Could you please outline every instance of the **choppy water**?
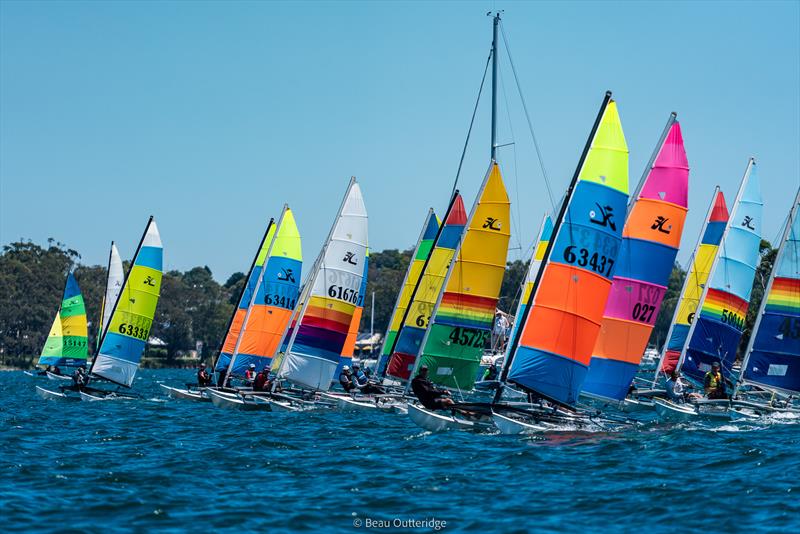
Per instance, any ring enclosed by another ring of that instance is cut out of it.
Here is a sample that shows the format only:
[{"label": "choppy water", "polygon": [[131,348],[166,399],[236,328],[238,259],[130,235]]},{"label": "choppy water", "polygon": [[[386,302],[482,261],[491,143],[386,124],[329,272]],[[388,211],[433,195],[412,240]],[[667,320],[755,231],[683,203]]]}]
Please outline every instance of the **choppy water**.
[{"label": "choppy water", "polygon": [[134,388],[148,400],[89,403],[41,401],[34,392],[34,384],[54,385],[16,372],[0,373],[0,446],[0,531],[29,531],[79,529],[94,532],[131,531],[238,530],[280,532],[291,530],[421,532],[432,528],[383,528],[374,521],[444,520],[444,531],[626,531],[675,532],[686,529],[726,532],[760,530],[800,532],[800,424],[786,421],[732,424],[698,429],[653,424],[623,433],[552,433],[535,438],[461,433],[425,434],[405,416],[377,413],[364,416],[337,412],[296,414],[221,411],[210,404],[165,399],[157,382],[180,385],[194,377],[190,370],[141,371]]}]

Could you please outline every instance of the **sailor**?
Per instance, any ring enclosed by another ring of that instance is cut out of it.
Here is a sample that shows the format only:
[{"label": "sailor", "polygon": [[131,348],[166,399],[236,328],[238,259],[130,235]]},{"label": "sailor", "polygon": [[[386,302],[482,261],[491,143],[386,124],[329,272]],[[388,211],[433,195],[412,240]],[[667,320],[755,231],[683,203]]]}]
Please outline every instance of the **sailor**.
[{"label": "sailor", "polygon": [[449,391],[438,389],[428,378],[428,367],[424,365],[420,367],[418,375],[412,380],[411,384],[412,390],[424,407],[432,410],[447,409],[454,404]]},{"label": "sailor", "polygon": [[255,375],[253,382],[253,391],[268,391],[270,388],[269,374],[270,368],[266,365],[262,371]]},{"label": "sailor", "polygon": [[218,376],[217,383],[217,387],[223,388],[227,386],[228,380],[227,371],[225,370],[220,370]]},{"label": "sailor", "polygon": [[384,393],[383,388],[374,384],[370,383],[368,376],[361,369],[359,363],[353,363],[353,371],[352,380],[359,392],[365,394],[379,394]]},{"label": "sailor", "polygon": [[665,383],[667,395],[671,401],[678,403],[683,403],[685,400],[685,391],[684,386],[680,378],[680,372],[675,368]]},{"label": "sailor", "polygon": [[56,365],[55,365],[52,370],[52,374],[61,376],[61,371],[59,367]]},{"label": "sailor", "polygon": [[37,373],[39,377],[40,376],[47,376],[45,375],[49,372],[51,372],[51,365],[47,365],[46,369],[44,371],[40,371]]},{"label": "sailor", "polygon": [[704,380],[704,393],[708,399],[727,399],[725,380],[721,373],[719,362],[714,361],[711,368],[705,375]]},{"label": "sailor", "polygon": [[197,375],[197,382],[199,387],[206,387],[211,386],[212,382],[212,376],[207,372],[205,363],[201,363]]},{"label": "sailor", "polygon": [[483,381],[493,381],[497,379],[498,373],[495,363],[492,363],[485,372],[483,376]]},{"label": "sailor", "polygon": [[350,393],[358,388],[352,373],[349,366],[345,365],[342,369],[342,371],[339,376],[339,382],[342,387],[344,391]]},{"label": "sailor", "polygon": [[85,373],[86,367],[85,365],[82,365],[76,369],[72,376],[72,380],[75,388],[79,390],[87,385],[87,378]]},{"label": "sailor", "polygon": [[245,377],[245,382],[249,384],[254,380],[256,373],[256,367],[254,363],[251,363],[248,368],[245,372],[244,379]]}]

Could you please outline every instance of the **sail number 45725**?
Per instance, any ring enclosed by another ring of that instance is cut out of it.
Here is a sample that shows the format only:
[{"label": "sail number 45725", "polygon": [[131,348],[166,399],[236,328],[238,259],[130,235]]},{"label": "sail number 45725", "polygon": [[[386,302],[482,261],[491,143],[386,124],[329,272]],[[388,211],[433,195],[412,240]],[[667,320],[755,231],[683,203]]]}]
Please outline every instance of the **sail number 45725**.
[{"label": "sail number 45725", "polygon": [[477,348],[481,348],[485,346],[489,336],[489,331],[468,328],[454,327],[448,338],[454,343],[463,346],[469,346]]}]

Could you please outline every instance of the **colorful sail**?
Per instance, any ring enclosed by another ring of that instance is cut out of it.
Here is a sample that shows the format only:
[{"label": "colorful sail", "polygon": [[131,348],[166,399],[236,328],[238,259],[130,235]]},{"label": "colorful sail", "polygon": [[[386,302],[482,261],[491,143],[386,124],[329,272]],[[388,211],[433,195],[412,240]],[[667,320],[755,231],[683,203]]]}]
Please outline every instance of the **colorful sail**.
[{"label": "colorful sail", "polygon": [[367,246],[367,214],[360,188],[353,178],[323,251],[323,258],[309,279],[311,289],[309,297],[300,313],[278,373],[279,377],[288,379],[296,384],[320,390],[328,390],[341,357],[361,290]]},{"label": "colorful sail", "polygon": [[367,251],[364,263],[363,276],[357,303],[350,324],[347,337],[343,346],[339,363],[333,376],[338,376],[341,370],[344,365],[351,365],[364,308],[364,301],[366,296],[367,288],[369,261],[369,249]]},{"label": "colorful sail", "polygon": [[583,393],[612,401],[624,400],[637,371],[658,315],[680,244],[688,203],[688,187],[689,169],[679,122],[671,119],[667,134],[658,148],[653,164],[648,170],[640,193],[635,201],[626,221],[610,294],[586,379],[583,386]]},{"label": "colorful sail", "polygon": [[572,194],[566,197],[560,221],[556,221],[556,231],[538,282],[531,296],[527,315],[524,319],[518,345],[510,355],[511,361],[505,378],[536,394],[563,404],[575,404],[586,375],[609,293],[619,250],[628,196],[628,151],[616,105],[607,93],[573,181]]},{"label": "colorful sail", "polygon": [[83,297],[73,274],[68,273],[60,307],[49,333],[41,355],[38,361],[38,365],[66,366],[78,366],[86,363],[88,355],[88,344],[87,339],[88,333],[86,312]]},{"label": "colorful sail", "polygon": [[439,222],[433,209],[429,209],[416,246],[413,252],[412,259],[407,270],[391,316],[380,354],[377,368],[379,375],[383,375],[385,366],[388,362],[398,332],[412,295],[422,273],[423,268],[432,250],[435,239],[439,229]]},{"label": "colorful sail", "polygon": [[93,362],[91,373],[108,380],[129,387],[133,381],[151,329],[160,293],[162,275],[163,247],[155,221],[151,217],[148,223],[112,313],[109,325],[101,341],[100,349]]},{"label": "colorful sail", "polygon": [[762,204],[759,181],[754,162],[751,158],[746,172],[714,265],[689,333],[688,342],[683,351],[681,369],[685,375],[700,383],[713,362],[719,362],[724,376],[730,376],[745,323],[755,272],[760,259]]},{"label": "colorful sail", "polygon": [[453,196],[443,224],[434,243],[431,253],[410,299],[410,303],[400,326],[387,368],[387,376],[403,380],[408,380],[422,345],[432,312],[444,283],[448,268],[455,254],[458,244],[462,237],[467,221],[467,216],[461,195],[456,192]]},{"label": "colorful sail", "polygon": [[[515,339],[517,333],[522,319],[526,315],[527,305],[538,273],[541,266],[552,235],[553,227],[552,219],[546,214],[542,221],[539,233],[528,270],[525,278],[517,308],[513,327],[508,339],[511,340]],[[514,343],[508,342],[506,349],[506,359]]]},{"label": "colorful sail", "polygon": [[788,218],[782,241],[779,246],[774,266],[753,331],[742,368],[744,381],[774,390],[778,390],[792,394],[800,394],[800,190],[798,192]]},{"label": "colorful sail", "polygon": [[[301,239],[292,210],[285,205],[279,221],[268,230],[266,240],[268,245],[260,250],[250,274],[249,280],[255,275],[255,292],[246,287],[243,296],[246,306],[234,344],[227,371],[230,376],[242,375],[251,364],[260,370],[270,366],[271,360],[278,350],[281,339],[297,303],[302,265]],[[237,326],[236,316],[231,326]],[[237,314],[241,315],[241,302]]]},{"label": "colorful sail", "polygon": [[422,344],[417,365],[428,365],[430,381],[462,390],[472,390],[483,351],[489,340],[506,264],[510,231],[510,203],[498,165],[493,162],[487,173],[470,216],[462,239],[457,248],[456,260],[450,264],[442,291],[439,296]]},{"label": "colorful sail", "polygon": [[704,288],[709,276],[712,265],[717,255],[720,242],[729,218],[729,214],[723,193],[716,187],[703,228],[700,233],[700,239],[690,259],[689,267],[674,314],[654,380],[654,385],[660,373],[667,377],[677,366]]},{"label": "colorful sail", "polygon": [[103,334],[109,323],[111,317],[111,313],[120,293],[124,279],[124,275],[123,264],[117,248],[112,240],[107,270],[107,279],[105,291],[101,305],[101,318],[98,330],[97,343],[98,349]]}]

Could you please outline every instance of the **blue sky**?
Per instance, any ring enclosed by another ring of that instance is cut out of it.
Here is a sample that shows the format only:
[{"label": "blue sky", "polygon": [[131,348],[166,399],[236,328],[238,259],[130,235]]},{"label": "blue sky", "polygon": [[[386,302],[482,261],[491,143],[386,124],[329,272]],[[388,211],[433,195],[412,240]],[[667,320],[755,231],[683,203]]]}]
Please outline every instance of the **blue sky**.
[{"label": "blue sky", "polygon": [[[148,215],[155,214],[164,240],[167,269],[208,265],[219,280],[248,266],[268,219],[287,201],[295,211],[309,261],[317,255],[351,174],[359,177],[370,214],[370,245],[375,250],[412,247],[428,206],[445,209],[490,42],[489,8],[504,9],[504,26],[551,181],[559,197],[572,174],[605,89],[614,90],[629,146],[633,189],[671,110],[679,113],[691,167],[690,210],[679,259],[685,261],[694,245],[714,185],[719,184],[732,201],[749,156],[756,156],[763,185],[766,238],[775,238],[800,180],[800,2],[536,2],[409,3],[139,2],[0,2],[0,244],[24,237],[42,243],[51,236],[82,252],[84,264],[104,264],[112,238],[130,258]],[[526,251],[549,204],[506,56],[502,51],[499,143],[515,142],[499,153],[513,205],[512,259]],[[469,206],[489,162],[489,92],[481,105],[459,185]]]}]

